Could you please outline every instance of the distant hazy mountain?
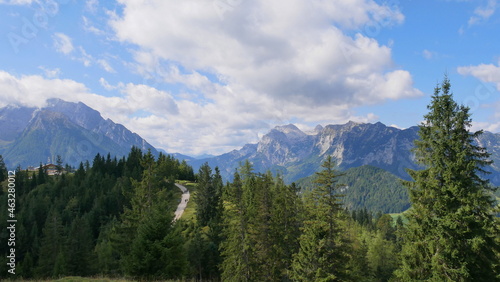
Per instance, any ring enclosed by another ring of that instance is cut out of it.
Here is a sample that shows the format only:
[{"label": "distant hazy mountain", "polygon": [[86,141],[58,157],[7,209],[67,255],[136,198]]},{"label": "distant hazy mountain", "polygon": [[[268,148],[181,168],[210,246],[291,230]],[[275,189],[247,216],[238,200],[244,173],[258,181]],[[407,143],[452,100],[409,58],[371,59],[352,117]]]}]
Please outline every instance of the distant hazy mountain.
[{"label": "distant hazy mountain", "polygon": [[115,123],[109,119],[103,119],[100,113],[81,103],[72,103],[57,99],[48,100],[48,105],[44,108],[10,107],[0,109],[0,151],[9,167],[20,165],[24,168],[32,165],[37,166],[41,162],[45,163],[49,161],[54,162],[57,155],[61,155],[64,162],[76,166],[79,162],[87,160],[91,161],[97,153],[104,154],[111,153],[112,156],[125,156],[133,145],[144,150],[151,149],[154,154],[158,154],[157,150],[138,135],[130,131],[122,125]]},{"label": "distant hazy mountain", "polygon": [[[312,174],[320,169],[321,164],[328,155],[332,155],[341,170],[368,165],[383,169],[402,179],[409,179],[406,169],[417,169],[418,167],[414,162],[414,156],[411,152],[414,140],[418,137],[418,127],[412,127],[405,130],[387,126],[379,122],[374,124],[350,122],[346,124],[340,125],[317,126],[312,132],[304,132],[293,125],[278,126],[262,137],[258,144],[247,144],[242,149],[233,151],[216,157],[199,160],[187,160],[195,169],[204,162],[208,162],[212,167],[218,166],[225,178],[230,179],[239,164],[247,159],[252,162],[256,171],[263,172],[267,170],[281,173],[289,183]],[[500,134],[485,132],[477,142],[486,147],[492,155],[492,159],[497,161],[496,165],[492,167],[493,174],[489,176],[495,185],[500,185]]]}]

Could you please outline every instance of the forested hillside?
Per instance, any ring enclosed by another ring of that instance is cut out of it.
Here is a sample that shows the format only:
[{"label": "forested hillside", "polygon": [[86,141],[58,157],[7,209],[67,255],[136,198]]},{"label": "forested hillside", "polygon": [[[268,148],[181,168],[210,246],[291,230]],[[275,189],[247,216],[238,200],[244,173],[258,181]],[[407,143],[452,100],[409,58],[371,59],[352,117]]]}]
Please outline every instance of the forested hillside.
[{"label": "forested hillside", "polygon": [[[365,208],[373,212],[392,213],[399,213],[407,210],[410,206],[409,198],[407,189],[402,185],[402,180],[390,173],[382,169],[371,166],[363,166],[352,168],[342,172],[338,178],[339,182],[347,185],[339,192],[345,196],[341,199],[348,210],[357,210]],[[301,187],[304,192],[314,188],[313,183],[317,176],[312,174],[311,176],[299,180],[295,183]]]},{"label": "forested hillside", "polygon": [[[81,164],[75,172],[50,177],[42,170],[36,173],[19,170],[15,171],[16,206],[15,204],[16,232],[15,253],[17,266],[16,271],[17,277],[30,278],[52,278],[67,275],[89,276],[97,274],[110,275],[138,275],[144,272],[143,267],[154,268],[146,258],[157,251],[167,251],[149,241],[159,239],[158,244],[172,248],[167,257],[182,257],[182,241],[176,225],[170,225],[180,192],[174,185],[174,179],[194,180],[194,174],[190,167],[169,156],[161,155],[155,160],[151,153],[143,154],[139,148],[132,148],[127,158],[118,159],[97,155],[91,164]],[[7,189],[1,189],[0,199],[0,227],[0,241],[6,242],[9,235],[7,228]],[[10,247],[6,244],[0,244],[1,260],[0,275],[7,276],[7,255]],[[184,264],[175,267],[175,260],[167,272],[180,276],[184,273]],[[162,260],[160,268],[165,269],[168,263]],[[170,241],[162,240],[167,234]],[[6,187],[5,180],[2,186]],[[161,234],[161,238],[155,238]]]}]

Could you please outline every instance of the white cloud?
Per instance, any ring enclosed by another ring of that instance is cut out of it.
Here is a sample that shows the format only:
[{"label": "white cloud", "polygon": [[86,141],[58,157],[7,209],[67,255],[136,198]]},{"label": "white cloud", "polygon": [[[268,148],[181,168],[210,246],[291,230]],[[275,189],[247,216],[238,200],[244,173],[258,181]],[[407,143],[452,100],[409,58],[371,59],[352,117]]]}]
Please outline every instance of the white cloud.
[{"label": "white cloud", "polygon": [[50,78],[57,78],[61,74],[61,70],[59,68],[51,69],[47,68],[43,66],[39,66],[38,68],[42,70],[44,73],[45,77]]},{"label": "white cloud", "polygon": [[83,29],[87,32],[94,33],[92,34],[98,35],[102,35],[106,33],[94,26],[91,20],[84,16],[82,16],[83,25]]},{"label": "white cloud", "polygon": [[[475,66],[464,66],[456,68],[458,73],[465,76],[468,75],[475,77],[482,82],[475,87],[474,94],[465,99],[472,110],[483,108],[494,108],[494,113],[491,119],[492,120],[496,121],[500,119],[500,103],[488,104],[484,103],[490,98],[498,95],[494,87],[491,83],[496,84],[497,91],[500,91],[500,59],[498,65],[490,64],[482,64]],[[473,122],[472,130],[478,130],[482,129],[493,132],[500,132],[500,122]]]},{"label": "white cloud", "polygon": [[53,36],[55,50],[66,55],[71,55],[70,57],[72,60],[79,61],[86,67],[90,67],[94,64],[96,64],[106,71],[110,73],[114,73],[116,72],[110,64],[106,59],[95,59],[92,55],[87,52],[83,46],[74,46],[70,37],[62,33],[55,33]]},{"label": "white cloud", "polygon": [[396,124],[392,124],[388,126],[391,127],[392,127],[403,130],[407,128],[400,127],[400,126]]},{"label": "white cloud", "polygon": [[93,13],[95,13],[99,5],[99,1],[97,0],[87,0],[85,4],[85,9],[90,12]]},{"label": "white cloud", "polygon": [[[123,16],[110,21],[120,40],[135,43],[141,47],[137,61],[145,67],[155,65],[159,59],[178,63],[191,72],[205,71],[219,77],[223,84],[240,86],[276,100],[312,106],[328,103],[347,103],[354,105],[379,102],[388,98],[385,93],[378,93],[367,100],[362,92],[369,83],[377,83],[369,88],[391,88],[390,73],[398,70],[393,70],[390,47],[380,45],[374,40],[359,34],[354,38],[345,35],[336,25],[349,28],[359,28],[376,21],[401,22],[403,17],[400,12],[368,0],[348,1],[304,1],[300,0],[286,1],[246,1],[226,12],[222,21],[210,1],[191,0],[181,2],[156,0],[145,4],[141,1],[120,1],[124,6]],[[419,96],[420,92],[412,88],[410,79],[400,93],[391,93],[390,98],[405,98]],[[149,18],[143,25],[136,25],[137,19]],[[362,86],[352,85],[351,80],[360,81]]]},{"label": "white cloud", "polygon": [[123,84],[117,85],[119,86],[114,86],[108,83],[108,81],[102,77],[99,80],[100,83],[103,88],[109,91],[115,90],[119,88],[123,87]]},{"label": "white cloud", "polygon": [[31,5],[32,3],[36,3],[40,1],[38,0],[0,0],[0,4],[17,5]]},{"label": "white cloud", "polygon": [[103,59],[98,59],[97,62],[104,70],[110,73],[114,73],[116,72],[110,65],[107,60]]},{"label": "white cloud", "polygon": [[54,45],[54,46],[58,52],[62,53],[66,55],[70,54],[74,49],[71,38],[68,36],[62,33],[56,33],[53,35]]},{"label": "white cloud", "polygon": [[474,122],[473,120],[471,128],[472,131],[484,130],[487,131],[494,133],[500,133],[500,122],[492,122],[494,123],[486,122]]},{"label": "white cloud", "polygon": [[93,55],[88,54],[85,49],[81,46],[78,46],[78,50],[80,54],[81,55],[77,57],[73,57],[74,60],[77,60],[82,62],[85,67],[90,67],[92,64],[94,60],[95,59],[91,56]]},{"label": "white cloud", "polygon": [[457,68],[458,73],[462,75],[470,75],[477,78],[483,82],[494,83],[497,85],[497,88],[500,92],[500,59],[497,66],[493,64],[482,64],[475,66],[463,66]]},{"label": "white cloud", "polygon": [[127,83],[122,91],[126,94],[126,99],[129,104],[130,102],[130,108],[135,111],[145,109],[155,115],[171,115],[169,114],[177,115],[179,112],[177,105],[173,98],[169,93],[162,91],[156,89],[146,85],[136,85],[131,83]]},{"label": "white cloud", "polygon": [[59,98],[71,101],[77,101],[86,94],[88,94],[88,89],[82,84],[71,80],[63,79],[47,79],[41,76],[36,75],[16,77],[4,71],[0,71],[0,88],[4,90],[0,92],[0,106],[5,106],[9,104],[18,104],[33,107],[39,107],[45,104],[46,99],[53,98]]},{"label": "white cloud", "polygon": [[422,56],[426,59],[429,60],[435,57],[436,56],[436,52],[431,51],[426,49],[425,48],[422,52]]},{"label": "white cloud", "polygon": [[498,7],[498,1],[496,0],[487,0],[487,2],[485,5],[477,7],[474,11],[474,15],[470,18],[468,22],[469,26],[477,24],[481,22],[487,21],[495,12]]}]

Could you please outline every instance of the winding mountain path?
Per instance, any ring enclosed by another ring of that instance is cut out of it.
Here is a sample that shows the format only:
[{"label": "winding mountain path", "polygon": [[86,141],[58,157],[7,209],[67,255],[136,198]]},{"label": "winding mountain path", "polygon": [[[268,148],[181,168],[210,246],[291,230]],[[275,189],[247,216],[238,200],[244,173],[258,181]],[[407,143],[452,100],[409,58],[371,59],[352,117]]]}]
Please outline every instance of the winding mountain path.
[{"label": "winding mountain path", "polygon": [[175,212],[175,216],[174,221],[178,220],[182,215],[185,209],[190,198],[190,194],[187,188],[182,185],[176,183],[175,185],[183,192],[181,200]]}]

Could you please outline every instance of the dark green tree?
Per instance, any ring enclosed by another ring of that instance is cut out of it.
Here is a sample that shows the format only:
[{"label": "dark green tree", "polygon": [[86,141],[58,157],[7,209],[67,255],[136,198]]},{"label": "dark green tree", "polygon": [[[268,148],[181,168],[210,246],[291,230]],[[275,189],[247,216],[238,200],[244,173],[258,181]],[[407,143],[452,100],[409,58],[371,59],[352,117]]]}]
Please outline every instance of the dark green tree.
[{"label": "dark green tree", "polygon": [[346,267],[349,261],[348,248],[347,240],[345,236],[345,220],[341,200],[342,195],[337,192],[346,185],[337,183],[337,178],[339,174],[335,169],[335,163],[329,155],[322,165],[323,170],[317,173],[317,178],[315,182],[318,187],[312,191],[306,200],[305,213],[306,213],[299,242],[300,245],[298,253],[294,256],[294,260],[292,266],[292,276],[295,281],[341,281],[348,280],[348,272]]},{"label": "dark green tree", "polygon": [[220,255],[218,249],[218,245],[209,236],[205,235],[202,228],[193,224],[194,230],[192,235],[191,233],[191,238],[187,244],[187,254],[191,270],[190,271],[191,277],[196,278],[200,281],[218,281],[219,274],[217,267],[220,262]]},{"label": "dark green tree", "polygon": [[182,236],[172,225],[172,214],[167,212],[168,208],[165,200],[154,204],[138,227],[137,232],[137,237],[133,240],[130,252],[126,261],[126,272],[135,277],[141,277],[150,280],[165,278],[180,278],[185,273],[187,265],[186,255],[184,253]]},{"label": "dark green tree", "polygon": [[92,239],[91,230],[88,220],[85,216],[80,218],[76,218],[72,223],[67,237],[66,248],[66,255],[65,268],[68,275],[84,276],[88,276],[94,273],[95,268],[93,264],[94,260],[94,256],[93,249],[94,243]]},{"label": "dark green tree", "polygon": [[389,281],[397,267],[397,255],[394,251],[395,247],[393,242],[385,239],[386,235],[384,230],[378,230],[373,236],[370,241],[368,245],[367,254],[367,260],[371,277],[375,278],[375,281]]},{"label": "dark green tree", "polygon": [[51,277],[65,273],[64,272],[64,262],[61,260],[64,256],[64,244],[66,236],[65,236],[60,214],[53,207],[47,217],[43,231],[43,235],[40,248],[38,268],[36,269],[37,276],[44,277]]},{"label": "dark green tree", "polygon": [[450,81],[446,76],[441,85],[436,87],[424,121],[419,127],[419,140],[415,141],[415,154],[417,162],[425,168],[421,170],[408,170],[414,181],[405,183],[409,190],[413,208],[406,215],[409,220],[402,253],[402,267],[396,274],[404,281],[498,281],[500,270],[498,252],[500,248],[497,238],[499,230],[488,181],[480,177],[486,173],[485,167],[491,164],[487,150],[474,142],[483,131],[469,132],[471,120],[468,107],[457,105],[450,90]]},{"label": "dark green tree", "polygon": [[247,208],[244,201],[248,193],[244,193],[244,182],[248,182],[251,175],[251,168],[247,167],[243,172],[244,178],[240,177],[239,173],[234,173],[234,179],[232,184],[227,185],[225,193],[224,214],[224,227],[223,234],[225,239],[221,244],[221,254],[223,258],[221,265],[221,277],[223,281],[229,281],[233,279],[236,281],[253,281],[254,275],[252,271],[252,263],[254,252],[254,246],[250,239],[250,226]]},{"label": "dark green tree", "polygon": [[103,227],[101,231],[95,247],[95,252],[97,264],[97,269],[98,273],[105,275],[116,275],[120,271],[119,262],[119,252],[113,248],[113,245],[110,239],[110,235],[117,224],[117,220],[114,219],[107,224],[107,225]]},{"label": "dark green tree", "polygon": [[40,163],[38,171],[38,178],[37,176],[38,181],[38,185],[44,184],[46,182],[47,178],[47,173],[45,168],[44,170],[42,163]]},{"label": "dark green tree", "polygon": [[270,212],[270,236],[269,240],[272,245],[272,252],[269,263],[272,267],[271,274],[274,281],[286,281],[290,280],[290,271],[293,259],[293,254],[297,252],[299,245],[300,228],[302,221],[301,215],[302,213],[302,202],[298,195],[298,189],[294,184],[290,185],[285,185],[282,177],[278,176],[270,189],[272,193],[272,204]]},{"label": "dark green tree", "polygon": [[57,175],[61,175],[62,174],[64,169],[62,157],[59,155],[57,155],[56,160],[56,171]]},{"label": "dark green tree", "polygon": [[212,171],[207,162],[200,167],[197,177],[197,182],[198,182],[195,195],[196,207],[196,216],[199,226],[207,226],[212,217],[216,217],[218,199],[217,198],[216,188],[214,184],[213,178]]},{"label": "dark green tree", "polygon": [[0,183],[7,179],[7,169],[2,155],[0,155]]}]

